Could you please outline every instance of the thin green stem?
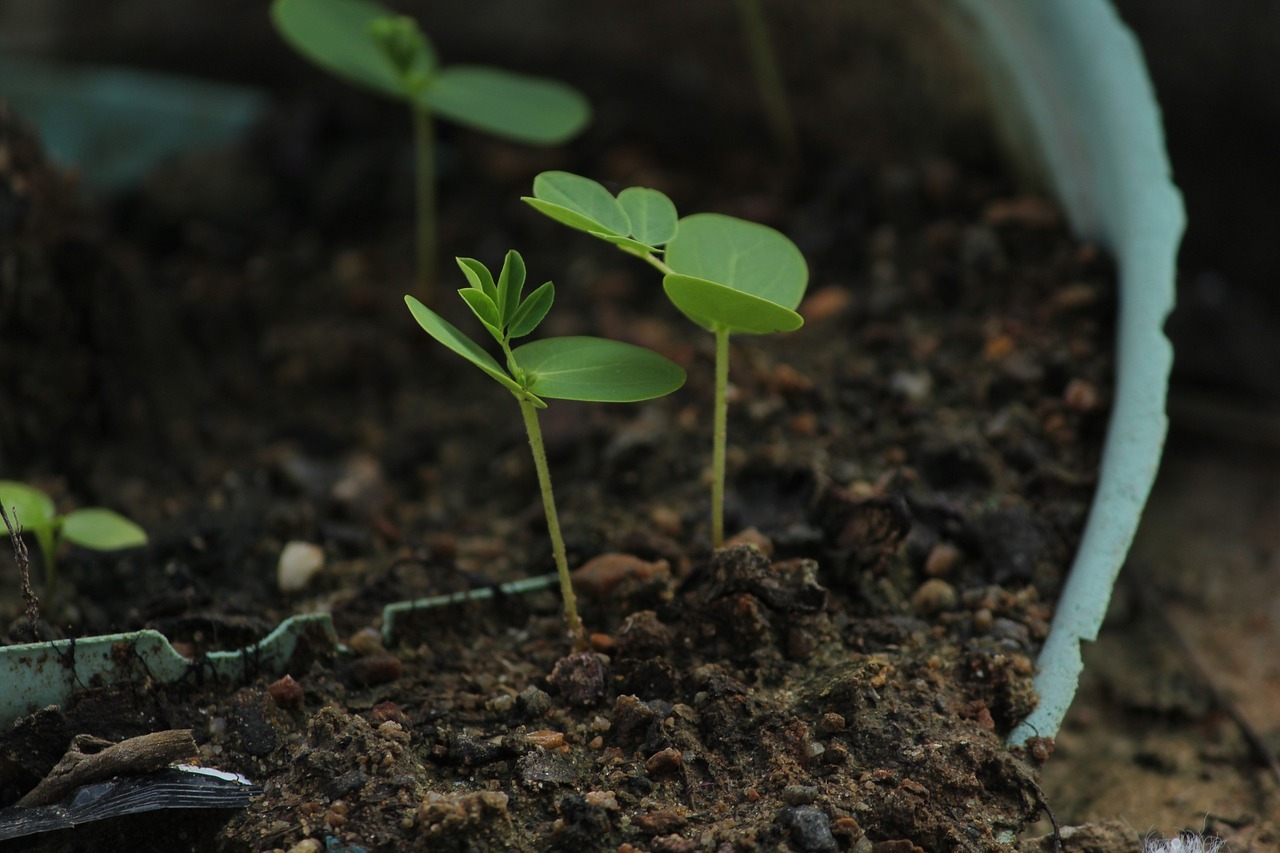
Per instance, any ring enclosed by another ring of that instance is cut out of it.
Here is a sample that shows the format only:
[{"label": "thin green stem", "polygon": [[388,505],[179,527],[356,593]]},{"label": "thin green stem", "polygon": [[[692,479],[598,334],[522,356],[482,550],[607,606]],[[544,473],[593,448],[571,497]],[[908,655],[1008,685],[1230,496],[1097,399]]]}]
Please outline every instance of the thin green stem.
[{"label": "thin green stem", "polygon": [[674,270],[662,260],[650,252],[646,252],[642,254],[637,253],[637,256],[644,260],[664,274],[674,274]]},{"label": "thin green stem", "polygon": [[790,107],[789,100],[779,67],[760,0],[737,0],[738,13],[756,81],[770,127],[783,154],[794,161],[798,156],[799,150],[798,137]]},{"label": "thin green stem", "polygon": [[718,327],[715,331],[716,346],[715,361],[715,386],[713,454],[712,507],[712,546],[718,548],[724,545],[724,503],[727,433],[727,393],[729,366],[729,330]]},{"label": "thin green stem", "polygon": [[535,406],[526,397],[518,397],[525,424],[539,482],[549,534],[551,538],[564,606],[564,615],[572,638],[579,649],[586,649],[585,634],[576,607],[576,600],[572,587],[565,547],[554,502],[548,463],[539,425]]},{"label": "thin green stem", "polygon": [[61,525],[55,520],[54,524],[47,526],[37,526],[33,528],[36,538],[38,547],[42,554],[45,584],[45,593],[46,599],[52,600],[56,594],[58,583],[56,560],[57,535],[53,527]]},{"label": "thin green stem", "polygon": [[432,117],[426,107],[415,101],[411,106],[415,138],[417,230],[417,275],[419,290],[422,294],[424,303],[430,306],[435,304],[435,285],[437,257],[436,192],[434,134]]}]

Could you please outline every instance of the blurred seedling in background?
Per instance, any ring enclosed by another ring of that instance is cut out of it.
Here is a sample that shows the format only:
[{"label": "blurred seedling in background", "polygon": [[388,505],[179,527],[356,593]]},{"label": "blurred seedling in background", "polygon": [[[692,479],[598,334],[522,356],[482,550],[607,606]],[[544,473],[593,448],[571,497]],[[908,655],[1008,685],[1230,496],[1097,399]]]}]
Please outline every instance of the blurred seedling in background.
[{"label": "blurred seedling in background", "polygon": [[736,0],[737,11],[756,84],[770,129],[781,153],[794,163],[799,157],[799,135],[793,118],[789,99],[769,30],[761,0]]},{"label": "blurred seedling in background", "polygon": [[417,213],[417,271],[420,296],[429,303],[434,300],[437,252],[435,152],[433,120],[435,116],[512,141],[537,145],[555,145],[578,134],[590,121],[590,107],[583,94],[563,83],[480,65],[441,66],[433,46],[414,20],[368,0],[274,0],[270,14],[279,33],[295,50],[324,69],[385,96],[406,102],[410,109],[414,131],[416,170],[415,190]]},{"label": "blurred seedling in background", "polygon": [[[8,509],[15,524],[34,536],[43,559],[46,595],[50,595],[55,591],[57,582],[56,551],[61,542],[66,541],[86,549],[107,552],[147,545],[147,535],[138,525],[116,512],[102,508],[81,508],[62,515],[57,514],[53,501],[42,491],[16,481],[0,481],[0,502]],[[11,534],[5,529],[0,534],[7,537]]]},{"label": "blurred seedling in background", "polygon": [[536,410],[547,407],[543,398],[599,402],[635,402],[667,395],[685,383],[685,372],[676,364],[652,351],[623,342],[580,336],[543,339],[512,348],[512,341],[530,334],[545,318],[554,300],[554,285],[548,281],[523,298],[526,270],[520,253],[509,251],[496,282],[488,268],[475,259],[456,259],[470,286],[458,292],[501,349],[505,365],[413,296],[404,298],[416,321],[430,336],[477,367],[513,394],[520,405],[535,465],[570,633],[579,649],[585,645],[554,500],[548,464]]},{"label": "blurred seedling in background", "polygon": [[723,545],[729,339],[732,333],[757,334],[792,331],[804,324],[796,310],[808,284],[808,265],[793,241],[768,226],[720,214],[704,213],[679,217],[672,201],[659,190],[629,187],[616,196],[592,179],[564,172],[545,172],[535,178],[532,196],[523,200],[554,220],[586,232],[648,262],[663,274],[663,287],[669,299],[687,318],[715,335],[715,385],[711,535],[714,548]]}]

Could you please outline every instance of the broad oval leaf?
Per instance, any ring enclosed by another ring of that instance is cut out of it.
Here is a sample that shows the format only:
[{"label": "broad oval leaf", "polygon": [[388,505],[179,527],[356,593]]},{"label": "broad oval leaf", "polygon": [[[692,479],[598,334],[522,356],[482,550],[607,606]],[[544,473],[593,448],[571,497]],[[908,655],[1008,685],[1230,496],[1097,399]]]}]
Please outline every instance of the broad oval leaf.
[{"label": "broad oval leaf", "polygon": [[677,234],[667,245],[665,262],[676,273],[721,284],[790,309],[799,305],[808,283],[808,268],[803,255],[790,239],[770,227],[724,215],[710,214],[693,214],[679,220]]},{"label": "broad oval leaf", "polygon": [[663,245],[676,236],[678,216],[674,203],[662,192],[649,188],[634,187],[623,190],[618,196],[618,201],[628,217],[631,227],[631,236],[641,243],[651,247]]},{"label": "broad oval leaf", "polygon": [[552,282],[548,281],[533,291],[527,299],[520,305],[511,321],[508,331],[509,337],[513,339],[528,335],[541,323],[552,306],[554,299],[554,286]]},{"label": "broad oval leaf", "polygon": [[479,368],[514,394],[519,395],[523,389],[506,372],[497,361],[472,340],[418,300],[412,296],[406,294],[405,302],[419,325],[434,339]]},{"label": "broad oval leaf", "polygon": [[470,258],[456,257],[456,261],[472,287],[483,292],[497,305],[498,293],[496,285],[490,272],[486,266],[477,260]]},{"label": "broad oval leaf", "polygon": [[[11,522],[16,526],[20,525],[27,530],[34,531],[39,528],[47,528],[57,513],[54,504],[46,494],[39,490],[17,481],[0,481],[0,503],[10,515]],[[0,537],[8,536],[8,529],[0,522]],[[15,510],[18,517],[13,517]]]},{"label": "broad oval leaf", "polygon": [[542,145],[554,145],[565,141],[578,134],[589,122],[591,115],[589,103],[581,93],[564,83],[544,78],[518,74],[485,66],[458,65],[446,67],[438,72],[419,96],[425,105],[441,116],[463,125],[519,142]]},{"label": "broad oval leaf", "polygon": [[628,216],[616,198],[603,186],[592,179],[562,171],[548,171],[535,176],[533,187],[534,198],[523,199],[548,216],[574,228],[590,232],[595,231],[618,236],[625,236],[631,234],[631,225]]},{"label": "broad oval leaf", "polygon": [[529,378],[528,389],[539,397],[598,402],[633,402],[663,396],[681,387],[685,380],[685,371],[669,359],[644,348],[618,341],[591,337],[562,337],[535,341],[517,348],[513,352],[516,362]]},{"label": "broad oval leaf", "polygon": [[61,530],[62,538],[82,547],[102,551],[111,551],[144,546],[147,542],[147,535],[138,525],[118,513],[104,508],[88,508],[73,511],[65,516]]},{"label": "broad oval leaf", "polygon": [[795,330],[803,325],[803,317],[794,311],[763,298],[708,280],[677,274],[667,274],[663,280],[664,289],[672,303],[691,320],[709,331],[719,328],[738,333],[765,334]]},{"label": "broad oval leaf", "polygon": [[[270,15],[281,36],[298,52],[314,63],[338,75],[392,97],[402,99],[407,97],[404,79],[371,30],[374,21],[395,16],[393,10],[369,0],[274,0]],[[424,37],[423,51],[413,69],[422,74],[430,74],[437,64],[434,52]]]}]

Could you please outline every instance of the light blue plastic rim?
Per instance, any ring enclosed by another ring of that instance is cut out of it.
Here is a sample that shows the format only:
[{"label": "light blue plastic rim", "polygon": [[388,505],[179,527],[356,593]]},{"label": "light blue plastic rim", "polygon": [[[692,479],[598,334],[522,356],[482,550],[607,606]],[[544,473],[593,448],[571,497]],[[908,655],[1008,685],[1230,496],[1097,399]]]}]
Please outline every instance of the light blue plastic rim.
[{"label": "light blue plastic rim", "polygon": [[329,614],[309,614],[290,617],[259,642],[239,650],[216,652],[194,661],[179,654],[161,633],[149,629],[127,633],[0,647],[0,725],[10,725],[22,716],[49,706],[66,704],[76,691],[88,685],[121,683],[134,679],[170,683],[197,672],[223,680],[246,678],[256,671],[279,672],[288,663],[303,636],[318,636],[331,647],[337,647],[336,635]]},{"label": "light blue plastic rim", "polygon": [[46,149],[64,167],[78,167],[86,184],[98,190],[116,190],[134,185],[163,160],[181,153],[214,147],[239,138],[266,112],[266,94],[252,89],[179,76],[111,66],[68,65],[0,55],[0,93],[38,128]]},{"label": "light blue plastic rim", "polygon": [[1082,669],[1081,642],[1095,640],[1157,472],[1167,429],[1165,402],[1173,351],[1162,330],[1174,302],[1176,256],[1185,221],[1181,196],[1171,180],[1159,109],[1137,42],[1107,0],[951,0],[959,30],[984,71],[1006,127],[1025,158],[1038,164],[1064,207],[1076,235],[1109,248],[1117,262],[1120,289],[1115,400],[1104,445],[1099,483],[1077,555],[1057,605],[1050,635],[1040,654],[1035,685],[1041,701],[1035,712],[1010,735],[1010,743],[1021,744],[1030,736],[1055,736],[1074,697]]}]

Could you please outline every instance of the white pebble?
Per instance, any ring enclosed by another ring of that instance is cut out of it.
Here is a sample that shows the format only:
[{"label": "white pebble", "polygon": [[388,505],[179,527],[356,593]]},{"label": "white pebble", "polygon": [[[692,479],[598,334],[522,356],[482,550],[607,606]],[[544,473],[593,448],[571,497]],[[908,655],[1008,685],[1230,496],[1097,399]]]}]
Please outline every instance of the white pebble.
[{"label": "white pebble", "polygon": [[281,553],[278,565],[278,585],[280,590],[287,593],[303,590],[324,565],[325,556],[322,547],[303,541],[290,541],[285,546]]}]

